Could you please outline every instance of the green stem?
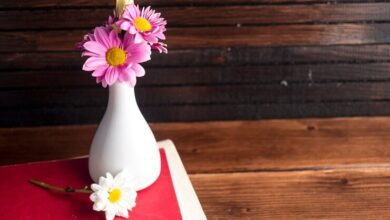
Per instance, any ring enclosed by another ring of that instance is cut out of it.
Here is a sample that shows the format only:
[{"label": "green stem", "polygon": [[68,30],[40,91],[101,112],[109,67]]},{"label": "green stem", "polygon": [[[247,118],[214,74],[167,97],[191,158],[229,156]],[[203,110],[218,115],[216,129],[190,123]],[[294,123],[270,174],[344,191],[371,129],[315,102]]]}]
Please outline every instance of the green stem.
[{"label": "green stem", "polygon": [[65,187],[65,188],[54,186],[44,182],[33,179],[30,179],[29,182],[34,185],[47,190],[51,190],[56,191],[68,193],[83,193],[90,194],[94,192],[87,187],[81,189],[77,189],[70,187]]}]

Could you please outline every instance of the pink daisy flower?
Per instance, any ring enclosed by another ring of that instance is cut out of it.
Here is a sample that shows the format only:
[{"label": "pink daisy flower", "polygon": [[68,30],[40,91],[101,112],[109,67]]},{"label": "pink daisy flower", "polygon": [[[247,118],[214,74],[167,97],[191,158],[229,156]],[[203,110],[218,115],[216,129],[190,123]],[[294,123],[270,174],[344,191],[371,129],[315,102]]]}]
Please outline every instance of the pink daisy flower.
[{"label": "pink daisy flower", "polygon": [[164,19],[159,16],[162,14],[156,12],[149,7],[140,9],[138,5],[130,4],[125,9],[122,16],[116,24],[119,28],[130,33],[131,34],[135,35],[135,42],[139,43],[140,42],[145,41],[152,45],[156,43],[160,40],[165,40],[164,32],[166,31],[165,25],[168,23]]},{"label": "pink daisy flower", "polygon": [[82,55],[90,57],[85,62],[83,66],[83,71],[93,71],[92,76],[96,77],[96,82],[99,83],[101,82],[103,86],[112,85],[116,82],[127,82],[134,87],[136,83],[136,77],[141,77],[145,75],[145,69],[138,63],[140,63],[150,60],[151,52],[151,47],[146,42],[136,43],[134,41],[134,36],[127,33],[124,35],[123,40],[119,37],[117,31],[104,27],[97,27],[87,40],[83,45],[83,49],[85,50]]}]

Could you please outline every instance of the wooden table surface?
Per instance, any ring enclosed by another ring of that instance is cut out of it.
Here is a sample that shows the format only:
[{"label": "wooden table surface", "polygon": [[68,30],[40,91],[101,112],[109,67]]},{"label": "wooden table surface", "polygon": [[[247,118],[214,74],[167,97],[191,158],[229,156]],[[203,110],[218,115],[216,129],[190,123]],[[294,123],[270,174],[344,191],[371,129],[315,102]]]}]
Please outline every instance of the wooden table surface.
[{"label": "wooden table surface", "polygon": [[[372,117],[370,118],[350,118],[252,121],[189,123],[165,123],[151,124],[158,140],[169,138],[175,142],[205,211],[209,219],[357,219],[390,219],[390,117]],[[0,128],[0,164],[8,164],[41,160],[65,158],[87,154],[96,125],[83,125],[81,126],[67,126],[24,128]]]}]

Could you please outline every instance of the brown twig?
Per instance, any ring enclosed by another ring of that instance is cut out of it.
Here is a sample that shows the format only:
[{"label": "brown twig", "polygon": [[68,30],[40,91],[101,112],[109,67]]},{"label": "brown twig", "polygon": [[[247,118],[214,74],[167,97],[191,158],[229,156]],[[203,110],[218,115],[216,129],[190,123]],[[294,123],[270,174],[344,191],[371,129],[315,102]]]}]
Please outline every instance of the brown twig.
[{"label": "brown twig", "polygon": [[29,182],[34,185],[47,190],[51,190],[56,191],[68,193],[83,193],[90,194],[94,192],[87,187],[81,189],[77,189],[70,187],[66,187],[64,188],[51,185],[44,182],[33,179],[30,179]]}]

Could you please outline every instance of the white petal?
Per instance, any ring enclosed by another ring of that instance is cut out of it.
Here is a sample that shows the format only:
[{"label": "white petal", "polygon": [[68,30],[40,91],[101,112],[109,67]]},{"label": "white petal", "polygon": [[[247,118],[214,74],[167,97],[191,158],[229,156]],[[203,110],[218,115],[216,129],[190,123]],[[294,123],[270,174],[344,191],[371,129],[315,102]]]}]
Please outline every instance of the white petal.
[{"label": "white petal", "polygon": [[101,190],[96,193],[96,194],[99,200],[106,200],[109,196],[109,194],[107,190]]},{"label": "white petal", "polygon": [[107,173],[106,176],[106,178],[102,177],[99,180],[99,185],[100,185],[104,188],[109,188],[111,187],[113,182],[113,178],[111,174],[109,173]]},{"label": "white petal", "polygon": [[102,188],[100,185],[96,184],[92,184],[91,187],[92,190],[95,191],[101,190]]},{"label": "white petal", "polygon": [[106,178],[103,176],[102,175],[99,179],[99,185],[101,185],[102,186],[105,181]]},{"label": "white petal", "polygon": [[93,206],[93,210],[98,211],[102,211],[104,209],[105,205],[103,202],[95,202]]},{"label": "white petal", "polygon": [[133,208],[136,206],[136,202],[130,202],[132,203],[128,203],[126,208],[129,210],[133,210],[131,209]]},{"label": "white petal", "polygon": [[91,201],[94,202],[97,200],[97,196],[96,193],[92,193],[89,198],[90,198]]},{"label": "white petal", "polygon": [[110,184],[111,185],[113,181],[113,177],[110,173],[106,173],[106,179]]},{"label": "white petal", "polygon": [[127,209],[121,209],[120,211],[119,209],[117,215],[122,217],[127,218],[129,217],[129,214]]},{"label": "white petal", "polygon": [[113,211],[109,210],[108,210],[105,212],[106,220],[113,220],[115,216],[115,213]]}]

